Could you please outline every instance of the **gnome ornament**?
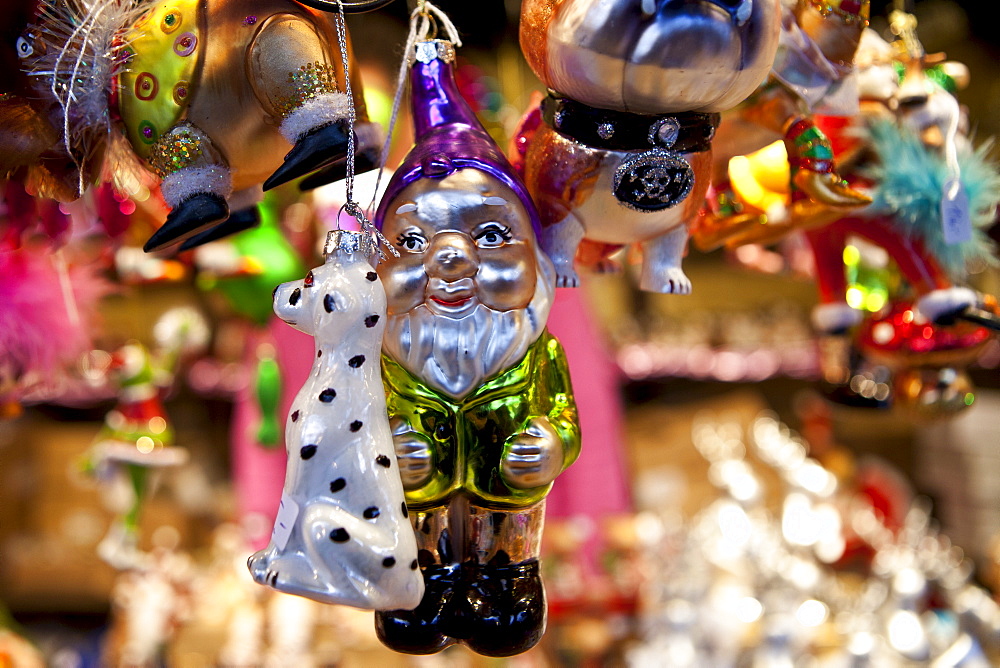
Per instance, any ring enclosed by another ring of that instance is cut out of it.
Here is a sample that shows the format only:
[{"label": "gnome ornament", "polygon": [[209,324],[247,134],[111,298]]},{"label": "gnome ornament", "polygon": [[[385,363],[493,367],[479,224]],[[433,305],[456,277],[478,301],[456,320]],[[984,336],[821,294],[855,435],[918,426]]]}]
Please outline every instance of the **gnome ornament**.
[{"label": "gnome ornament", "polygon": [[407,519],[408,513],[394,459],[378,360],[380,340],[385,323],[385,293],[368,260],[376,250],[369,234],[336,230],[328,233],[325,264],[307,273],[304,279],[279,285],[274,294],[274,311],[287,323],[317,338],[313,371],[294,400],[286,426],[287,470],[283,493],[269,546],[251,557],[247,564],[255,580],[278,590],[324,602],[370,609],[413,608],[420,602],[424,584],[418,570],[416,543]]},{"label": "gnome ornament", "polygon": [[410,78],[416,144],[393,175],[374,220],[396,252],[377,268],[387,293],[388,312],[382,362],[396,455],[416,536],[426,592],[416,609],[376,613],[376,628],[381,641],[397,651],[428,655],[458,642],[485,656],[508,656],[530,649],[544,633],[546,610],[538,560],[545,499],[554,479],[577,458],[581,443],[564,349],[544,328],[554,295],[555,271],[538,244],[539,218],[525,187],[458,92],[452,70],[455,53],[450,41],[431,40],[417,43]]}]

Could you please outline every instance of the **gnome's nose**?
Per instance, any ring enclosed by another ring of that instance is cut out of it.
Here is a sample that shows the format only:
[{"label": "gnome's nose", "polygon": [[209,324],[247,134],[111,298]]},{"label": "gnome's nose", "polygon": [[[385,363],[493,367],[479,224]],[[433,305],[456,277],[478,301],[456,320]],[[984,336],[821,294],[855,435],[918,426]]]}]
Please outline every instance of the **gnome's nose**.
[{"label": "gnome's nose", "polygon": [[449,232],[439,234],[434,237],[426,266],[428,275],[452,281],[462,278],[473,276],[479,268],[473,243],[467,236],[457,233]]}]

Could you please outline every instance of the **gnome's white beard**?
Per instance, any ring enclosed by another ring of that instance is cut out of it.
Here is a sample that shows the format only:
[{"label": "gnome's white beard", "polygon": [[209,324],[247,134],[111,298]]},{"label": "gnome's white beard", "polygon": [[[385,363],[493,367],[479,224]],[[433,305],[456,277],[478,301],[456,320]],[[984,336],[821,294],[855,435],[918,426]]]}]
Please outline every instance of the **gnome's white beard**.
[{"label": "gnome's white beard", "polygon": [[554,270],[548,258],[538,250],[536,289],[531,301],[525,308],[508,311],[495,311],[480,303],[472,313],[458,320],[435,314],[424,303],[405,314],[388,317],[383,343],[383,350],[412,374],[433,388],[455,399],[463,398],[490,378],[519,362],[544,329],[554,297]]}]

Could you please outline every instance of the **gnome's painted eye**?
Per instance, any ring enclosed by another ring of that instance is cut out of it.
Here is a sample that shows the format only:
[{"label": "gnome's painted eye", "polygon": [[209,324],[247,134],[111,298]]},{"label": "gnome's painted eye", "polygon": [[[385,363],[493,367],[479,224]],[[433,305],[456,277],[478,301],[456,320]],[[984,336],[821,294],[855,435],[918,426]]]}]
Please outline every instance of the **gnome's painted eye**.
[{"label": "gnome's painted eye", "polygon": [[400,235],[397,239],[397,245],[407,251],[415,253],[422,252],[427,248],[428,243],[426,238],[420,232],[413,230],[409,230]]},{"label": "gnome's painted eye", "polygon": [[505,242],[509,241],[512,237],[510,228],[502,226],[497,223],[487,223],[475,234],[474,238],[478,247],[483,248],[496,248],[504,245]]},{"label": "gnome's painted eye", "polygon": [[31,37],[31,35],[18,37],[16,44],[16,52],[19,58],[26,58],[30,56],[34,53]]}]

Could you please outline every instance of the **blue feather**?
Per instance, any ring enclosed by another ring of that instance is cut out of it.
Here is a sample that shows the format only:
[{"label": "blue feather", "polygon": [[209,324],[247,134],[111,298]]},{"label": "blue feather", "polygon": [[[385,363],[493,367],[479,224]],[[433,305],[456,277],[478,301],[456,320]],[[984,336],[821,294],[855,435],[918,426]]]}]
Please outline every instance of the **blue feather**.
[{"label": "blue feather", "polygon": [[868,139],[879,159],[878,164],[866,171],[866,175],[877,182],[869,212],[890,216],[905,235],[918,238],[955,283],[965,283],[969,267],[1000,264],[994,255],[995,246],[985,232],[996,220],[1000,194],[1000,169],[987,157],[991,145],[985,144],[976,149],[959,152],[961,179],[968,199],[973,231],[971,241],[952,245],[945,243],[942,226],[941,207],[944,185],[948,178],[948,169],[945,160],[922,142],[915,132],[887,121],[878,121],[869,128]]}]

